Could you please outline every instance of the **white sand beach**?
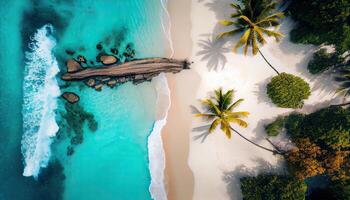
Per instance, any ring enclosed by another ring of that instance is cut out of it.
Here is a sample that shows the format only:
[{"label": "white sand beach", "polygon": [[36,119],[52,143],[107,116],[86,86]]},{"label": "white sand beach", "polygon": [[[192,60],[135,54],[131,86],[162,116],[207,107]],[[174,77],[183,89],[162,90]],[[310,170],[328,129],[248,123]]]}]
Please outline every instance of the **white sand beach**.
[{"label": "white sand beach", "polygon": [[[172,36],[176,58],[189,58],[193,63],[190,70],[174,75],[168,75],[169,84],[171,92],[171,106],[166,125],[163,132],[163,140],[166,157],[166,183],[169,200],[214,200],[241,199],[239,178],[244,175],[273,169],[276,173],[283,168],[282,160],[268,152],[248,143],[237,135],[233,135],[232,139],[227,139],[223,133],[218,130],[210,135],[207,134],[208,124],[193,116],[192,112],[193,107],[201,108],[198,99],[207,98],[216,88],[235,89],[235,99],[242,98],[246,99],[236,110],[249,111],[250,115],[246,120],[249,124],[248,128],[235,127],[248,138],[262,145],[272,148],[265,138],[264,124],[272,121],[278,115],[290,113],[295,110],[279,108],[272,103],[266,94],[266,85],[275,74],[260,55],[254,56],[244,56],[241,52],[231,53],[232,43],[227,40],[236,41],[237,39],[228,38],[224,41],[216,41],[215,39],[218,33],[225,30],[216,23],[220,19],[228,19],[232,10],[230,6],[231,0],[170,0],[168,5],[172,23]],[[287,72],[301,77],[311,84],[312,94],[305,104],[301,112],[311,112],[315,110],[342,101],[334,95],[335,84],[328,78],[321,76],[313,76],[307,71],[306,66],[316,47],[294,44],[289,41],[289,31],[294,24],[290,19],[286,18],[280,29],[285,35],[284,39],[278,43],[271,39],[261,50],[269,61],[281,72]],[[274,139],[275,144],[282,144],[287,138],[279,137]]]}]

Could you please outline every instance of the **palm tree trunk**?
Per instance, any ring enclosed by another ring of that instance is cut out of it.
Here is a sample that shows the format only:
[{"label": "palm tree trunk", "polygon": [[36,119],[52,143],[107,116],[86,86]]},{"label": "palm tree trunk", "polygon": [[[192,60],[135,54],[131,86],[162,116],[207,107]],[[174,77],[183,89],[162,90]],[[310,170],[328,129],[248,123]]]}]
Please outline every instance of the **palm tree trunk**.
[{"label": "palm tree trunk", "polygon": [[346,103],[331,105],[334,106],[339,106],[340,107],[350,105],[350,102],[346,102]]},{"label": "palm tree trunk", "polygon": [[273,150],[260,145],[250,140],[241,134],[236,130],[231,127],[229,128],[232,130],[245,140],[254,145],[267,151],[271,152],[275,154],[283,155],[283,153],[281,153],[281,152],[277,150]]},{"label": "palm tree trunk", "polygon": [[279,75],[280,74],[278,70],[271,65],[262,53],[258,47],[258,51],[263,58],[272,69]]}]

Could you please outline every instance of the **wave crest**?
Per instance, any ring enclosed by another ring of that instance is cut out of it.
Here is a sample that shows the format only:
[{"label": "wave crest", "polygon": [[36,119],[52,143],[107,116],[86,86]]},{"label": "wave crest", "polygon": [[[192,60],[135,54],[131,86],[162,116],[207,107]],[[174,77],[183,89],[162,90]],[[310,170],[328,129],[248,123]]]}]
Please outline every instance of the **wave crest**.
[{"label": "wave crest", "polygon": [[60,91],[57,82],[55,78],[59,71],[58,63],[52,52],[52,51],[56,44],[55,40],[51,35],[53,31],[53,27],[50,25],[46,25],[36,31],[38,32],[31,38],[31,42],[29,45],[29,51],[25,53],[26,58],[24,79],[23,88],[23,108],[22,112],[23,118],[23,134],[21,144],[21,149],[24,161],[24,176],[32,176],[37,177],[41,168],[47,166],[51,155],[50,146],[52,142],[52,137],[55,136],[59,128],[55,120],[55,111],[57,107],[57,98],[60,94]]}]

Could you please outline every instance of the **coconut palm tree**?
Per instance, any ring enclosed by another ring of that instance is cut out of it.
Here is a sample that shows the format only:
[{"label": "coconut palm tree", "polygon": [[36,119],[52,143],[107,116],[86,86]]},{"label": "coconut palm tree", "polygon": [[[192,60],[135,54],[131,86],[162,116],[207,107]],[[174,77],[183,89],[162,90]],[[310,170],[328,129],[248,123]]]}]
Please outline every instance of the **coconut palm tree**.
[{"label": "coconut palm tree", "polygon": [[230,139],[233,131],[234,132],[247,141],[255,145],[256,146],[273,153],[281,154],[281,152],[277,150],[272,150],[255,143],[244,136],[231,126],[231,123],[238,125],[245,128],[249,125],[246,122],[240,118],[247,117],[249,114],[249,112],[243,111],[234,112],[233,110],[244,100],[240,99],[232,103],[233,95],[233,89],[223,93],[222,88],[215,90],[215,98],[205,99],[201,101],[207,108],[207,111],[204,113],[199,113],[195,115],[198,117],[203,117],[207,119],[212,121],[209,129],[209,133],[211,133],[220,125],[221,130],[225,133],[226,137]]},{"label": "coconut palm tree", "polygon": [[243,8],[239,5],[235,3],[231,3],[231,6],[236,12],[231,15],[232,20],[220,20],[219,23],[225,26],[233,27],[234,29],[230,31],[222,33],[217,37],[220,38],[228,36],[232,36],[240,33],[241,37],[234,47],[233,51],[235,51],[241,47],[244,47],[243,51],[245,55],[248,53],[248,49],[251,48],[253,56],[259,53],[271,68],[278,74],[279,74],[278,70],[271,65],[267,60],[260,50],[258,45],[262,46],[267,43],[265,37],[274,37],[278,43],[283,36],[283,34],[274,30],[269,29],[272,28],[277,28],[280,24],[280,19],[284,17],[284,12],[274,12],[277,3],[274,1],[268,4],[261,2],[261,0],[243,0]]}]

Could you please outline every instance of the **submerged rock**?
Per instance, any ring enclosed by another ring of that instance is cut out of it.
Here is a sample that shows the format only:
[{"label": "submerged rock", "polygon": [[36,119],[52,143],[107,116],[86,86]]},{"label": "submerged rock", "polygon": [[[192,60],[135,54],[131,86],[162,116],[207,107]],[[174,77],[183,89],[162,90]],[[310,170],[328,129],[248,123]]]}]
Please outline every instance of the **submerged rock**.
[{"label": "submerged rock", "polygon": [[81,66],[76,60],[72,59],[68,59],[66,63],[67,68],[67,72],[75,72],[79,71],[83,69]]},{"label": "submerged rock", "polygon": [[97,50],[102,50],[102,45],[100,43],[96,45]]},{"label": "submerged rock", "polygon": [[87,62],[85,57],[81,55],[80,54],[77,58],[79,62],[86,63]]},{"label": "submerged rock", "polygon": [[111,80],[107,82],[107,85],[112,88],[116,85],[117,81],[115,80]]},{"label": "submerged rock", "polygon": [[118,60],[115,56],[108,55],[104,55],[100,57],[100,61],[105,65],[108,65],[116,63]]},{"label": "submerged rock", "polygon": [[78,95],[74,93],[70,92],[66,92],[62,94],[62,97],[67,101],[72,104],[77,103],[79,100],[80,99]]},{"label": "submerged rock", "polygon": [[98,84],[94,86],[95,90],[97,91],[101,91],[103,86],[103,84]]},{"label": "submerged rock", "polygon": [[74,55],[75,53],[75,51],[67,49],[66,51],[65,49],[66,54],[70,55]]},{"label": "submerged rock", "polygon": [[90,87],[94,87],[94,86],[96,82],[93,78],[90,78],[89,80],[85,82],[86,85]]}]

